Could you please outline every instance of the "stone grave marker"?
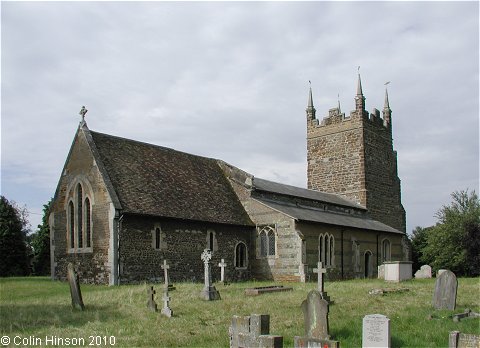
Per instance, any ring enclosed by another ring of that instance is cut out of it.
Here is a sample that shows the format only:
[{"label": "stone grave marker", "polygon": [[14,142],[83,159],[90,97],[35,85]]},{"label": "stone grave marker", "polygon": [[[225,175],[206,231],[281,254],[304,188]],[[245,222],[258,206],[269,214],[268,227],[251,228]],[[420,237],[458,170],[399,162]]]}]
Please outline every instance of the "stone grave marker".
[{"label": "stone grave marker", "polygon": [[480,317],[480,313],[478,313],[474,312],[469,309],[466,309],[465,312],[453,315],[453,321],[456,322],[460,322],[462,318],[463,319],[467,319],[476,318]]},{"label": "stone grave marker", "polygon": [[223,258],[222,258],[220,263],[218,265],[221,269],[221,277],[220,281],[223,283],[225,283],[225,269],[227,265],[224,260]]},{"label": "stone grave marker", "polygon": [[207,300],[220,300],[221,298],[219,293],[216,289],[212,284],[211,270],[210,265],[211,256],[211,252],[209,249],[205,249],[201,255],[201,258],[204,263],[204,276],[205,278],[204,283],[204,287],[200,294],[200,298]]},{"label": "stone grave marker", "polygon": [[84,310],[84,305],[81,293],[78,274],[75,272],[74,267],[72,263],[67,264],[67,276],[69,283],[72,303],[72,307],[79,310]]},{"label": "stone grave marker", "polygon": [[449,348],[480,348],[480,336],[472,334],[467,334],[461,333],[458,331],[452,331],[449,335]]},{"label": "stone grave marker", "polygon": [[428,265],[424,265],[415,273],[414,277],[417,279],[421,279],[432,278],[432,270],[430,266]]},{"label": "stone grave marker", "polygon": [[322,268],[322,262],[318,262],[317,264],[317,268],[313,268],[313,272],[318,274],[318,280],[317,287],[322,299],[326,300],[329,303],[331,303],[330,299],[326,292],[324,290],[324,279],[323,274],[327,272],[326,268]]},{"label": "stone grave marker", "polygon": [[385,279],[385,265],[383,264],[378,266],[378,274],[377,278],[380,279]]},{"label": "stone grave marker", "polygon": [[259,347],[266,348],[279,348],[283,347],[283,336],[269,335],[270,325],[270,315],[263,315],[253,314],[249,316],[233,316],[231,325],[229,328],[230,348],[250,347],[253,348]]},{"label": "stone grave marker", "polygon": [[175,288],[169,281],[168,270],[170,267],[171,266],[167,265],[167,261],[165,258],[163,264],[161,267],[164,271],[164,283],[167,288],[168,286],[168,290],[175,290]]},{"label": "stone grave marker", "polygon": [[390,330],[390,319],[384,315],[378,314],[370,314],[372,315],[367,315],[363,318],[362,333],[362,347],[368,348],[373,347],[382,347],[387,348],[391,347]]},{"label": "stone grave marker", "polygon": [[165,286],[164,288],[162,300],[163,300],[163,307],[160,313],[168,317],[172,317],[173,316],[173,312],[169,306],[170,297],[168,295],[168,286]]},{"label": "stone grave marker", "polygon": [[152,285],[147,291],[148,299],[147,304],[147,308],[152,311],[157,312],[157,305],[154,299],[156,292],[153,287]]},{"label": "stone grave marker", "polygon": [[304,315],[305,329],[305,336],[294,336],[294,347],[320,347],[322,348],[327,347],[339,348],[339,342],[337,341],[330,340],[328,317],[328,302],[322,298],[320,292],[316,290],[312,290],[307,294],[307,299],[303,301],[301,307]]},{"label": "stone grave marker", "polygon": [[245,295],[248,296],[255,296],[267,293],[278,292],[291,291],[294,289],[291,287],[285,287],[281,285],[273,285],[269,286],[259,287],[249,288],[245,289]]},{"label": "stone grave marker", "polygon": [[456,305],[456,296],[458,284],[455,274],[448,270],[443,271],[437,279],[435,284],[435,288],[433,298],[433,307],[436,309],[443,309],[454,310]]}]

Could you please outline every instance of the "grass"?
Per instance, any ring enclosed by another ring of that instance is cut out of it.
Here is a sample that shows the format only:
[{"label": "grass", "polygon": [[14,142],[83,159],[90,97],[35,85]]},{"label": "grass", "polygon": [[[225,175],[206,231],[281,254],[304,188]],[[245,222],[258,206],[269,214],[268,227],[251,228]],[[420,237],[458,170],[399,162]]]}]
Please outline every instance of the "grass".
[{"label": "grass", "polygon": [[[148,284],[112,287],[88,285],[81,285],[83,299],[87,309],[83,312],[72,309],[68,283],[53,282],[47,278],[0,278],[0,336],[40,339],[45,344],[45,337],[74,338],[83,338],[86,346],[91,342],[89,336],[106,337],[108,342],[102,341],[102,346],[109,346],[108,337],[115,336],[115,346],[126,347],[229,347],[228,328],[233,315],[270,314],[270,333],[284,336],[284,347],[293,347],[293,336],[303,335],[303,315],[299,306],[310,290],[316,287],[315,283],[297,284],[284,284],[294,287],[294,291],[268,294],[254,297],[246,297],[243,292],[246,287],[271,285],[273,282],[257,282],[235,283],[228,286],[216,285],[223,300],[208,302],[200,300],[198,295],[203,285],[199,283],[177,283],[175,291],[170,292],[172,309],[175,317],[169,319],[146,309]],[[367,314],[384,314],[390,318],[392,347],[448,347],[448,333],[455,330],[480,335],[480,322],[478,318],[453,323],[451,311],[434,311],[431,306],[435,279],[405,281],[399,284],[389,284],[379,280],[356,280],[326,283],[326,290],[335,303],[330,306],[329,322],[331,336],[340,342],[342,347],[361,347],[363,316]],[[457,296],[457,309],[452,313],[459,313],[468,308],[480,313],[480,278],[460,278]],[[381,296],[367,295],[370,288],[403,287],[410,291]],[[156,284],[157,296],[156,301],[161,309],[161,286]],[[426,318],[432,314],[432,321]]]}]

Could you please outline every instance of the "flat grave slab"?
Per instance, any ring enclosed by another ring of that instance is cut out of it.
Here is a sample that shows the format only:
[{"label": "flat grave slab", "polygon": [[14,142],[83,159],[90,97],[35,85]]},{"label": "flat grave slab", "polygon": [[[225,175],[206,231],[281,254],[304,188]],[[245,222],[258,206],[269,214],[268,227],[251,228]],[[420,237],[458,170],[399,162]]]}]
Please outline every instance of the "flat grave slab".
[{"label": "flat grave slab", "polygon": [[272,285],[270,286],[258,287],[245,289],[245,295],[250,296],[255,296],[260,295],[266,293],[280,292],[287,291],[291,291],[294,289],[291,287],[285,287],[281,285]]}]

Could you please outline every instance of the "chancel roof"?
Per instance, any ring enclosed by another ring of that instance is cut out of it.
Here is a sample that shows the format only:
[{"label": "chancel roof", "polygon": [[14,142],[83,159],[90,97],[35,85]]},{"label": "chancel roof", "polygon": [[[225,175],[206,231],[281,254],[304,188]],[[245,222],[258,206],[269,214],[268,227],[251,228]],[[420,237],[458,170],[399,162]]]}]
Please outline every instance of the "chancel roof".
[{"label": "chancel roof", "polygon": [[219,223],[241,225],[253,225],[216,160],[186,153],[163,147],[91,131],[83,129],[91,135],[94,149],[100,161],[121,205],[122,212]]}]

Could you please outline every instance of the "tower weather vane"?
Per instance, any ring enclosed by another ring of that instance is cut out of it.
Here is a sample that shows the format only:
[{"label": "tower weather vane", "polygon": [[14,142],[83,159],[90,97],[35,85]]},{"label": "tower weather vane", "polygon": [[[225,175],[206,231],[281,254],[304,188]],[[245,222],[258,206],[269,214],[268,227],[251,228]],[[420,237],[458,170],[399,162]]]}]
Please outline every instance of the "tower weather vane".
[{"label": "tower weather vane", "polygon": [[82,117],[82,122],[84,122],[85,115],[88,111],[85,106],[82,106],[82,107],[79,113]]}]

